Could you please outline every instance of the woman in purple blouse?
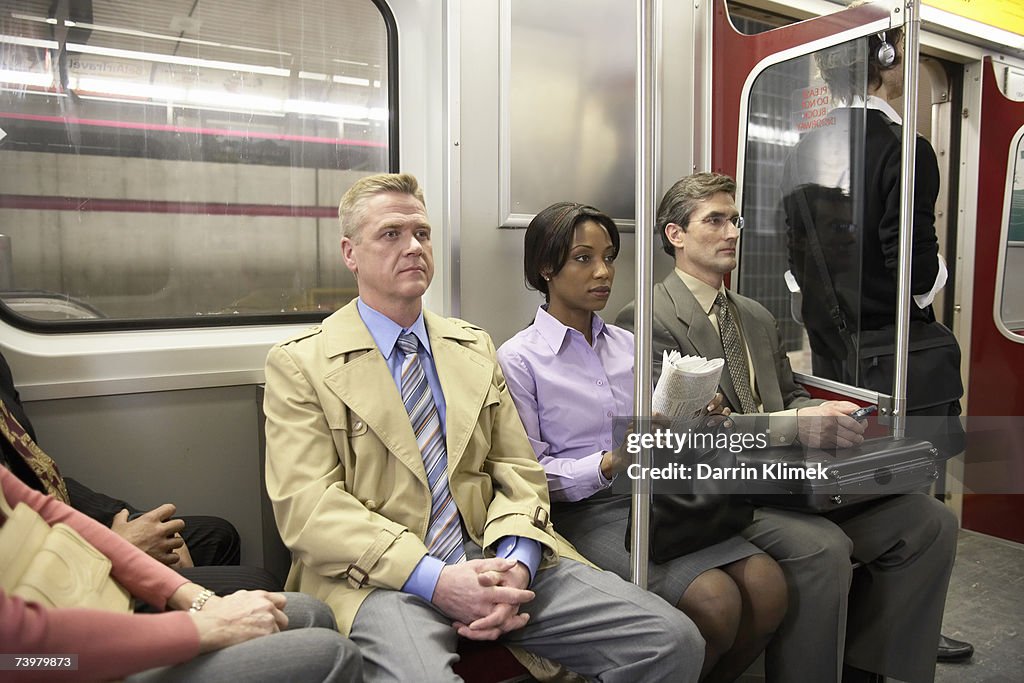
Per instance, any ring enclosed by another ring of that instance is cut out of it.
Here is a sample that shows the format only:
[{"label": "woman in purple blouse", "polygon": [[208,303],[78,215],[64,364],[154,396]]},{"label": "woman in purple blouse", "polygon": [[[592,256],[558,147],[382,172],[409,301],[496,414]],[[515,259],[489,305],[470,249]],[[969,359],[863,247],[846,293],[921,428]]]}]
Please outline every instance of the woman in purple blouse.
[{"label": "woman in purple blouse", "polygon": [[[613,421],[633,413],[633,372],[634,342],[632,333],[604,322],[596,312],[604,308],[610,296],[620,239],[613,219],[590,206],[559,202],[538,213],[526,231],[524,265],[527,284],[545,295],[546,303],[539,307],[534,322],[499,348],[498,357],[509,388],[538,459],[547,472],[555,527],[589,559],[628,580],[631,566],[623,541],[630,507],[630,496],[611,494],[611,482],[630,462],[623,445],[613,443]],[[684,611],[696,624],[707,642],[702,677],[704,681],[730,681],[742,674],[767,643],[786,612],[786,586],[778,564],[737,535],[725,541],[649,569],[649,589]]]}]

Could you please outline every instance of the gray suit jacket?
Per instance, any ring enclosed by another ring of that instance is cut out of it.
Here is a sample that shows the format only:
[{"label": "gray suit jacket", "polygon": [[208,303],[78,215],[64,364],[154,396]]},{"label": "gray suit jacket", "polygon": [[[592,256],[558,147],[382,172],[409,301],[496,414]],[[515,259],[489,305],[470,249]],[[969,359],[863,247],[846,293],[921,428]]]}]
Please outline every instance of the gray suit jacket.
[{"label": "gray suit jacket", "polygon": [[[854,517],[841,521],[824,516],[798,514],[762,508],[743,535],[784,565],[791,596],[815,609],[790,610],[768,649],[769,680],[810,682],[839,680],[842,657],[855,666],[903,680],[924,681],[934,678],[934,649],[956,541],[956,519],[937,501],[921,494],[890,497],[861,508]],[[775,319],[761,304],[729,291],[728,296],[740,323],[752,360],[758,389],[766,412],[818,404],[795,381],[789,361],[783,351]],[[653,346],[658,367],[663,350],[677,348],[682,353],[697,353],[709,358],[725,356],[717,332],[683,281],[674,272],[654,287]],[[846,555],[867,563],[872,582],[855,582],[848,602],[851,569]],[[762,415],[734,415],[737,431],[754,431],[766,427],[767,417]],[[722,375],[721,388],[731,406],[740,405],[727,372]],[[622,327],[633,328],[633,305],[628,305],[615,320]],[[890,597],[909,591],[921,598],[912,604]],[[901,572],[891,572],[873,568],[876,561],[879,568],[900,564]],[[845,638],[847,618],[852,638]]]},{"label": "gray suit jacket", "polygon": [[[752,360],[757,388],[766,413],[819,404],[795,381],[789,360],[782,346],[776,320],[768,310],[755,301],[730,291],[727,296],[737,317]],[[698,355],[708,358],[724,358],[724,352],[719,335],[691,292],[674,271],[654,286],[652,335],[654,376],[660,376],[663,351],[677,349],[680,353]],[[740,403],[728,372],[723,372],[720,387],[729,406],[736,412]],[[634,304],[630,303],[617,315],[616,324],[630,330],[634,330]],[[743,431],[754,431],[766,426],[759,420],[744,420],[737,415],[737,428]]]}]

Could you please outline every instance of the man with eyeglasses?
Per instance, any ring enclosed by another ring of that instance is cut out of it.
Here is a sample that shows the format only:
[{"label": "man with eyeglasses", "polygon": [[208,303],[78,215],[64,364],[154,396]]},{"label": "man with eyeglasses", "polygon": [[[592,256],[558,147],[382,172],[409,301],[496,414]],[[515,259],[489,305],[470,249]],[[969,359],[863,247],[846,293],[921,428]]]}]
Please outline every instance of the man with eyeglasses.
[{"label": "man with eyeglasses", "polygon": [[[822,516],[760,507],[743,535],[774,558],[786,574],[790,598],[788,613],[766,651],[766,679],[783,683],[857,681],[871,672],[917,683],[934,679],[935,650],[956,543],[957,520],[940,502],[921,493],[891,497]],[[865,426],[848,415],[859,407],[850,402],[813,400],[796,382],[773,315],[758,302],[725,289],[724,276],[735,268],[737,245],[743,221],[735,204],[736,185],[731,177],[713,173],[697,173],[674,183],[660,202],[656,227],[665,251],[675,259],[675,270],[653,289],[653,352],[656,377],[665,350],[727,360],[720,383],[738,432],[767,433],[772,447],[798,443],[811,447],[849,447],[862,443]],[[620,312],[615,323],[632,331],[635,324],[632,303]],[[864,563],[863,573],[854,584],[851,559]],[[844,659],[858,669],[843,671]]]}]

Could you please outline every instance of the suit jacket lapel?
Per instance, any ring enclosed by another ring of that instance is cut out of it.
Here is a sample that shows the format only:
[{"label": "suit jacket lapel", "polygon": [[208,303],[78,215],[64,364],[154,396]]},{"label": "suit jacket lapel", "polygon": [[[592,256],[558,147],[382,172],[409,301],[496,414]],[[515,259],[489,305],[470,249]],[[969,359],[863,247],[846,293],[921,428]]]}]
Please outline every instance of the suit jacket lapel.
[{"label": "suit jacket lapel", "polygon": [[446,442],[449,471],[453,471],[463,456],[473,431],[479,419],[480,412],[490,388],[495,365],[479,354],[463,346],[460,342],[472,342],[476,338],[470,332],[442,317],[426,311],[425,318],[435,365],[445,398],[446,408]]},{"label": "suit jacket lapel", "polygon": [[[687,331],[688,340],[697,352],[705,358],[725,358],[725,353],[719,336],[706,313],[700,306],[690,290],[675,272],[671,272],[663,281],[674,303],[676,315]],[[741,405],[727,368],[723,368],[719,386],[730,405],[738,410]]]},{"label": "suit jacket lapel", "polygon": [[351,410],[356,413],[377,436],[391,453],[407,467],[428,487],[427,478],[421,454],[400,394],[383,357],[358,313],[356,305],[352,302],[324,321],[323,327],[327,337],[325,347],[328,357],[342,359],[341,363],[325,375],[324,381]]}]

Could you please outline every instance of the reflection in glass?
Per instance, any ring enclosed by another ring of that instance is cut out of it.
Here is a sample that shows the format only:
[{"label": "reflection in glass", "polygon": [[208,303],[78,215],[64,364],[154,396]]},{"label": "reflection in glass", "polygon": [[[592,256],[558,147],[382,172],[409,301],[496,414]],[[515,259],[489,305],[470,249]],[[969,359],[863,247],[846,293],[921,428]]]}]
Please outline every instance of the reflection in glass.
[{"label": "reflection in glass", "polygon": [[[842,65],[850,69],[850,79],[863,82],[864,73],[855,66],[866,49],[866,41],[858,40],[771,66],[757,77],[750,94],[741,210],[748,220],[741,241],[740,291],[764,304],[777,319],[795,370],[830,377],[841,376],[850,355],[850,339],[856,339],[860,324],[861,269],[861,226],[863,222],[863,143],[865,109],[863,100],[851,102],[838,101],[820,75],[819,63]],[[839,369],[821,367],[839,358]]]},{"label": "reflection in glass", "polygon": [[[331,311],[354,295],[354,281],[339,259],[336,206],[342,192],[359,176],[389,169],[388,35],[383,16],[371,0],[336,2],[225,2],[106,0],[54,4],[48,0],[17,0],[5,3],[0,19],[0,126],[7,134],[0,143],[0,232],[10,237],[11,268],[1,281],[8,290],[38,290],[78,301],[108,319],[147,319]],[[22,315],[32,318],[31,308],[21,306]]]}]

